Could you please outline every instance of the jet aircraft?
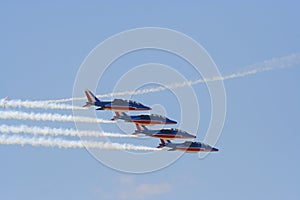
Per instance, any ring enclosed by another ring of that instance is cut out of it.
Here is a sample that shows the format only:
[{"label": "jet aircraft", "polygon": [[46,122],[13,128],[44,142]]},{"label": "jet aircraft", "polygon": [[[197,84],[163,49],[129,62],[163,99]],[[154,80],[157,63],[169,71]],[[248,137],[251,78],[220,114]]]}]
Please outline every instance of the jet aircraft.
[{"label": "jet aircraft", "polygon": [[144,125],[140,126],[139,124],[136,124],[137,130],[132,134],[143,134],[147,136],[163,139],[169,140],[174,139],[183,139],[196,138],[196,136],[190,134],[185,131],[184,131],[177,129],[172,128],[170,129],[151,130],[150,130],[146,127]]},{"label": "jet aircraft", "polygon": [[173,120],[171,120],[166,117],[160,115],[156,115],[152,114],[148,115],[145,114],[139,115],[130,116],[123,112],[114,112],[117,114],[110,120],[119,120],[117,119],[123,120],[127,122],[130,122],[141,125],[147,125],[166,124],[177,124],[177,122]]},{"label": "jet aircraft", "polygon": [[131,100],[115,99],[112,101],[100,101],[91,91],[87,90],[85,90],[85,92],[88,102],[82,107],[87,107],[94,106],[99,107],[95,110],[103,110],[122,111],[136,111],[147,110],[151,110],[151,108],[143,105],[143,104]]},{"label": "jet aircraft", "polygon": [[171,143],[171,141],[167,140],[167,142],[161,139],[161,144],[156,148],[161,148],[166,147],[171,148],[167,151],[173,151],[177,150],[186,152],[190,153],[205,152],[215,152],[219,151],[218,149],[207,144],[201,143],[203,142],[198,142],[186,141],[183,143]]}]

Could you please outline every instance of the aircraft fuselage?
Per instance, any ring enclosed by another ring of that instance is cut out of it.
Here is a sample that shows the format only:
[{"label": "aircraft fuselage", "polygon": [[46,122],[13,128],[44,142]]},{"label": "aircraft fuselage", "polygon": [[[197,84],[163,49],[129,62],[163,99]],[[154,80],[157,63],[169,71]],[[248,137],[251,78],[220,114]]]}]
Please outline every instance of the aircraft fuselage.
[{"label": "aircraft fuselage", "polygon": [[152,137],[168,140],[175,139],[184,139],[195,138],[197,137],[186,132],[178,130],[179,129],[162,129],[160,130],[137,130],[136,129],[135,134],[143,134]]},{"label": "aircraft fuselage", "polygon": [[205,144],[201,142],[193,142],[187,141],[183,143],[169,143],[161,144],[160,148],[161,147],[166,147],[170,148],[169,151],[173,151],[177,150],[186,152],[190,153],[205,152],[217,152],[218,150],[218,149],[207,144]]},{"label": "aircraft fuselage", "polygon": [[173,120],[171,120],[165,117],[153,115],[140,115],[130,116],[126,115],[128,116],[116,116],[111,120],[116,120],[118,119],[123,120],[127,122],[132,122],[141,125],[149,125],[166,124],[177,124],[177,122]]}]

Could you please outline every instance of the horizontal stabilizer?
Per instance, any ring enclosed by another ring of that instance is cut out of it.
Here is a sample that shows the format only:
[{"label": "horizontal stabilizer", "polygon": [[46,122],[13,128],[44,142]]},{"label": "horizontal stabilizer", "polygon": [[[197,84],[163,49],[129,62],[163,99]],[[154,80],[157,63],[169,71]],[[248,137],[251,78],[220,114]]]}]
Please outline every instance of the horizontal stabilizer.
[{"label": "horizontal stabilizer", "polygon": [[91,105],[88,101],[83,107],[90,107],[92,104]]},{"label": "horizontal stabilizer", "polygon": [[163,144],[158,144],[160,145],[155,148],[162,148],[166,146]]}]

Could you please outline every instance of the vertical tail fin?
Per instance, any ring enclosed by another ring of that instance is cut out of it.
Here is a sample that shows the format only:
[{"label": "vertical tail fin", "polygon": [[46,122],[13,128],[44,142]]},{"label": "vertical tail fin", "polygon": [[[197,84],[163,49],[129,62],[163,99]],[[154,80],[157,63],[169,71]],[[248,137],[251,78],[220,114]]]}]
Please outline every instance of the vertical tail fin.
[{"label": "vertical tail fin", "polygon": [[137,130],[140,131],[142,130],[141,126],[139,124],[135,123]]},{"label": "vertical tail fin", "polygon": [[110,120],[115,120],[119,119],[119,117],[125,116],[129,116],[124,112],[120,112],[116,111],[115,112],[116,115]]},{"label": "vertical tail fin", "polygon": [[95,105],[96,102],[100,102],[100,101],[92,92],[87,89],[84,91],[88,101],[83,107],[90,107],[91,105]]},{"label": "vertical tail fin", "polygon": [[139,131],[143,130],[142,129],[140,125],[135,123],[135,127],[136,125],[137,131],[136,129],[134,133],[132,133],[132,135],[136,135],[140,133]]},{"label": "vertical tail fin", "polygon": [[166,144],[164,140],[162,139],[160,139],[161,143],[156,147],[158,148],[162,148],[166,146]]},{"label": "vertical tail fin", "polygon": [[135,135],[136,134],[143,133],[143,130],[149,130],[146,126],[138,124],[139,123],[135,123],[135,125],[137,129],[133,134]]}]

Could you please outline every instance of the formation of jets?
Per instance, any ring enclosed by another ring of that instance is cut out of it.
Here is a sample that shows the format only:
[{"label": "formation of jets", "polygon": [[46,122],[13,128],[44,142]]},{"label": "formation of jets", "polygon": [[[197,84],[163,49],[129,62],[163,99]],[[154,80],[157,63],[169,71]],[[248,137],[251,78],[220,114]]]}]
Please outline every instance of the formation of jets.
[{"label": "formation of jets", "polygon": [[116,115],[110,120],[122,120],[128,122],[135,123],[137,130],[132,134],[142,134],[151,137],[158,138],[161,142],[157,148],[168,148],[168,151],[182,151],[190,153],[203,152],[217,152],[218,149],[207,144],[200,142],[186,141],[182,143],[173,143],[169,140],[180,139],[193,139],[197,136],[189,134],[185,131],[173,128],[169,129],[163,129],[155,130],[149,129],[145,126],[161,124],[177,124],[177,122],[166,117],[159,115],[150,114],[134,115],[129,115],[125,112],[130,111],[138,111],[151,110],[151,108],[140,103],[131,100],[115,99],[112,101],[100,101],[90,90],[85,90],[85,93],[88,100],[84,106],[85,107],[95,106],[97,110],[109,110],[114,111]]}]

